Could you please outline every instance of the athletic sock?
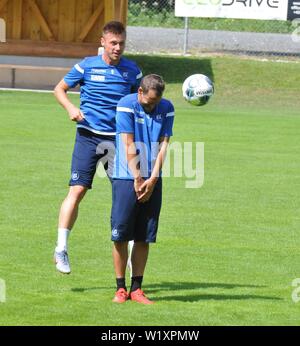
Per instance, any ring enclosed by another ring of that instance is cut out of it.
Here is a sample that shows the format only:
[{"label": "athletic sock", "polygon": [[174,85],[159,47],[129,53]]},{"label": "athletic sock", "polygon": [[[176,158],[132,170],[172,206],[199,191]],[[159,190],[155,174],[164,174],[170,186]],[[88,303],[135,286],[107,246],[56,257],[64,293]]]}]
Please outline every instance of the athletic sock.
[{"label": "athletic sock", "polygon": [[127,289],[125,283],[125,278],[116,278],[117,290],[117,292],[120,288],[124,288],[127,292]]},{"label": "athletic sock", "polygon": [[131,287],[130,291],[132,292],[138,289],[141,289],[142,286],[143,276],[136,276],[131,278]]},{"label": "athletic sock", "polygon": [[58,237],[57,241],[56,252],[67,251],[67,243],[70,232],[70,230],[65,228],[58,228]]}]

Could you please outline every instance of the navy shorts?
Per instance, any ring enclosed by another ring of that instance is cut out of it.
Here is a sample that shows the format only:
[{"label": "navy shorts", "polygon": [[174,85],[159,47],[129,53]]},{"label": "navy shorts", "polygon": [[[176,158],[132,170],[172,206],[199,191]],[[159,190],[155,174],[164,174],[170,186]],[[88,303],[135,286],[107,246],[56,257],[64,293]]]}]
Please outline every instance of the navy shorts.
[{"label": "navy shorts", "polygon": [[76,138],[73,152],[71,170],[71,178],[69,182],[69,186],[81,185],[91,189],[94,176],[99,162],[102,162],[107,175],[111,179],[113,168],[115,152],[115,145],[114,136],[104,136],[92,133],[92,132],[82,128],[77,128]]},{"label": "navy shorts", "polygon": [[111,217],[112,241],[128,241],[132,240],[137,241],[143,241],[149,243],[155,243],[157,234],[159,218],[162,200],[162,182],[160,177],[157,182],[150,198],[147,202],[143,203],[137,201],[136,194],[134,188],[134,182],[131,180],[113,179],[112,186],[112,206]]}]

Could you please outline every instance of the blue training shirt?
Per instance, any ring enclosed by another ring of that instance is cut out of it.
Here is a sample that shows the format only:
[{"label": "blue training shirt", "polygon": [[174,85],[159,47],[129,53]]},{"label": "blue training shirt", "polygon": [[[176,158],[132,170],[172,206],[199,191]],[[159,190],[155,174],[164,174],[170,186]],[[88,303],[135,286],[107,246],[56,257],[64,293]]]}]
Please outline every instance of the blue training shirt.
[{"label": "blue training shirt", "polygon": [[89,57],[76,64],[64,78],[65,83],[71,88],[75,87],[78,84],[80,84],[80,108],[86,118],[77,124],[77,127],[84,128],[96,133],[106,135],[115,135],[116,130],[115,121],[116,106],[119,100],[126,95],[137,91],[142,75],[141,71],[136,64],[132,61],[122,57],[118,65],[109,65],[102,59],[102,55]]},{"label": "blue training shirt", "polygon": [[174,118],[174,108],[171,102],[162,98],[160,102],[150,114],[145,113],[143,108],[138,101],[138,93],[124,96],[118,103],[116,117],[116,152],[113,178],[118,179],[129,179],[133,180],[133,177],[128,166],[124,145],[121,137],[121,133],[134,133],[134,141],[136,148],[136,152],[139,156],[140,169],[142,178],[150,178],[159,150],[159,139],[162,137],[168,137],[172,136],[172,130]]}]

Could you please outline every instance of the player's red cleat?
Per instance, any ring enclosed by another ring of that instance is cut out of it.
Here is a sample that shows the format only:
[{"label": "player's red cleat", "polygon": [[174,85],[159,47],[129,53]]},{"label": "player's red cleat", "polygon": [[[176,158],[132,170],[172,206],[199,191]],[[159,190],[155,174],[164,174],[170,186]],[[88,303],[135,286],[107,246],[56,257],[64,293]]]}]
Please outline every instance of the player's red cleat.
[{"label": "player's red cleat", "polygon": [[113,302],[118,303],[125,303],[128,298],[129,298],[129,294],[127,292],[124,288],[120,288],[115,294],[115,297],[113,298]]},{"label": "player's red cleat", "polygon": [[141,289],[138,289],[130,293],[130,299],[133,301],[135,301],[142,304],[148,304],[146,305],[154,304],[154,302],[150,300],[146,297],[144,293]]}]

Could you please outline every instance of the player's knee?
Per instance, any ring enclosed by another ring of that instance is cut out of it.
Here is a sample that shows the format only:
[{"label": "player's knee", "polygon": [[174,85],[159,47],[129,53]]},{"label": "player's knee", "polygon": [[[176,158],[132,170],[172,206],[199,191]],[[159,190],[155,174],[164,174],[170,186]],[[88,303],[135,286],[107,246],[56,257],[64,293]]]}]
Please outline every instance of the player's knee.
[{"label": "player's knee", "polygon": [[128,245],[128,241],[114,241],[114,248],[118,251],[124,251],[124,249],[127,249]]},{"label": "player's knee", "polygon": [[68,198],[72,199],[75,203],[79,203],[81,201],[85,194],[87,190],[87,188],[83,186],[79,186],[79,185],[77,186],[71,186],[69,191]]}]

